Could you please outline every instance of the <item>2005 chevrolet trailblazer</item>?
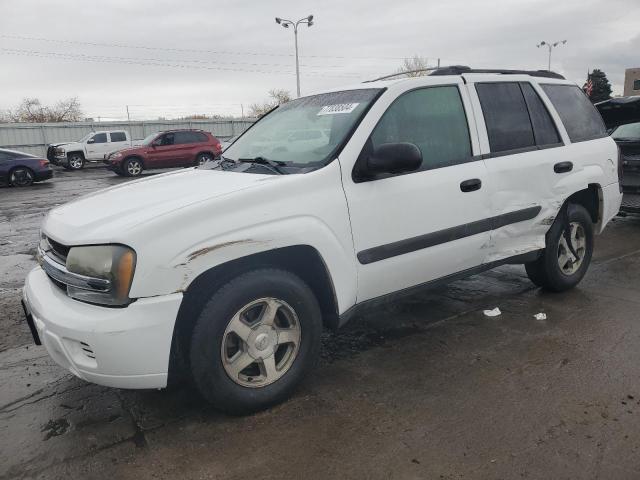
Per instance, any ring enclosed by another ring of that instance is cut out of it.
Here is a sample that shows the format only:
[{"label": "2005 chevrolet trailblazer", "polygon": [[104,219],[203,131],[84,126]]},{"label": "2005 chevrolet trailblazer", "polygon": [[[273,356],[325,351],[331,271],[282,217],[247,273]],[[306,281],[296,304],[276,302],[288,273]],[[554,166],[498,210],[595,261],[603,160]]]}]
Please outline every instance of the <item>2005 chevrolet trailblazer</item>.
[{"label": "2005 chevrolet trailblazer", "polygon": [[385,79],[294,100],[266,115],[232,144],[218,161],[206,166],[139,180],[98,192],[52,210],[43,224],[38,267],[29,273],[23,293],[28,322],[55,361],[86,381],[122,388],[163,388],[176,375],[187,372],[203,396],[221,409],[234,412],[254,411],[285,399],[308,371],[318,354],[322,326],[337,327],[360,309],[427,286],[469,275],[506,263],[523,263],[532,282],[555,292],[571,288],[582,279],[591,260],[594,237],[618,211],[621,200],[616,143],[606,135],[600,116],[580,89],[552,72],[481,71],[450,66],[418,78]]}]

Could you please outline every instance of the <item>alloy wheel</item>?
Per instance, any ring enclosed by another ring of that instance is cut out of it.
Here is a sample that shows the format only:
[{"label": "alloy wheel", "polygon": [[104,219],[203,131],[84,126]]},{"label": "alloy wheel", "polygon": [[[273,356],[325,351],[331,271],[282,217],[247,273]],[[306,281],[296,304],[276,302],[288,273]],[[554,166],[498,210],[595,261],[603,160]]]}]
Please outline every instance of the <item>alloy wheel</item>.
[{"label": "alloy wheel", "polygon": [[79,155],[74,155],[70,157],[69,158],[69,166],[73,169],[78,169],[82,168],[83,164],[83,160],[81,156]]},{"label": "alloy wheel", "polygon": [[135,176],[140,174],[142,170],[142,167],[139,161],[135,160],[130,160],[127,164],[127,171],[130,175]]},{"label": "alloy wheel", "polygon": [[14,170],[11,174],[10,183],[15,186],[21,187],[31,185],[33,182],[33,175],[30,170],[23,168],[19,168]]},{"label": "alloy wheel", "polygon": [[297,356],[301,340],[301,330],[299,320],[293,308],[283,301],[275,298],[261,298],[243,306],[232,318],[224,332],[221,348],[222,363],[226,373],[234,382],[242,386],[253,388],[266,386],[280,379],[292,366]]},{"label": "alloy wheel", "polygon": [[576,222],[570,222],[570,237],[573,249],[577,255],[577,258],[571,251],[565,237],[565,232],[562,234],[558,243],[558,264],[562,273],[566,275],[573,275],[581,267],[586,251],[586,235],[583,226]]}]

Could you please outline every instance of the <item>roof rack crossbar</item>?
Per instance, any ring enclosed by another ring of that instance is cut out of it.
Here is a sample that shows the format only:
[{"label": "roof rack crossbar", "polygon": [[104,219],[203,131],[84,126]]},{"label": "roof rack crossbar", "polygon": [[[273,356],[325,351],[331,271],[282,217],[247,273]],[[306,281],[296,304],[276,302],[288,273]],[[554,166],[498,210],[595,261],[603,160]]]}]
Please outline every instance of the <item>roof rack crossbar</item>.
[{"label": "roof rack crossbar", "polygon": [[426,72],[431,76],[452,75],[460,75],[468,73],[485,73],[492,74],[515,75],[527,75],[535,77],[551,78],[564,80],[565,77],[555,72],[547,70],[521,70],[499,69],[473,69],[467,66],[457,65],[449,66],[428,68],[399,72],[363,82],[368,83],[392,78],[403,75],[415,73]]}]

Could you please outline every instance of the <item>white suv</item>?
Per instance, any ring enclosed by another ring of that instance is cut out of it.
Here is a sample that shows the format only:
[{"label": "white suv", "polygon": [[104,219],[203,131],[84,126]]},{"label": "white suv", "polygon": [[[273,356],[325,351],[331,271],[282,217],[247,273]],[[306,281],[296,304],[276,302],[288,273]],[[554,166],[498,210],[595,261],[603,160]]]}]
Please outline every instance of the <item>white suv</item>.
[{"label": "white suv", "polygon": [[[356,312],[408,293],[508,263],[524,264],[533,283],[557,293],[579,284],[591,260],[594,237],[619,210],[618,149],[607,135],[599,114],[577,86],[550,72],[480,72],[461,67],[436,70],[424,77],[380,80],[293,100],[260,119],[209,166],[160,175],[98,192],[51,210],[43,225],[38,267],[29,273],[24,290],[24,307],[36,341],[41,341],[55,361],[86,381],[122,388],[162,388],[182,374],[189,375],[203,396],[219,408],[233,412],[252,412],[287,398],[318,357],[322,326],[337,328]],[[323,143],[292,144],[288,132],[323,131]]]}]

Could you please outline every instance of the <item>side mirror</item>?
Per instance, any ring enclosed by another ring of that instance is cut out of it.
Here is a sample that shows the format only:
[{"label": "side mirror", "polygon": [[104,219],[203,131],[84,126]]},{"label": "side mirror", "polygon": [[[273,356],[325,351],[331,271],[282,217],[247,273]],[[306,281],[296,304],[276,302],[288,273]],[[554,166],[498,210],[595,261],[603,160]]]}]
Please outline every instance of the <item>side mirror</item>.
[{"label": "side mirror", "polygon": [[87,144],[91,144],[95,143],[95,141],[92,137],[91,139],[87,140]]},{"label": "side mirror", "polygon": [[366,162],[366,173],[373,176],[381,174],[397,174],[409,172],[419,169],[422,163],[423,159],[421,151],[415,144],[406,142],[388,143],[379,145],[368,158]]}]

